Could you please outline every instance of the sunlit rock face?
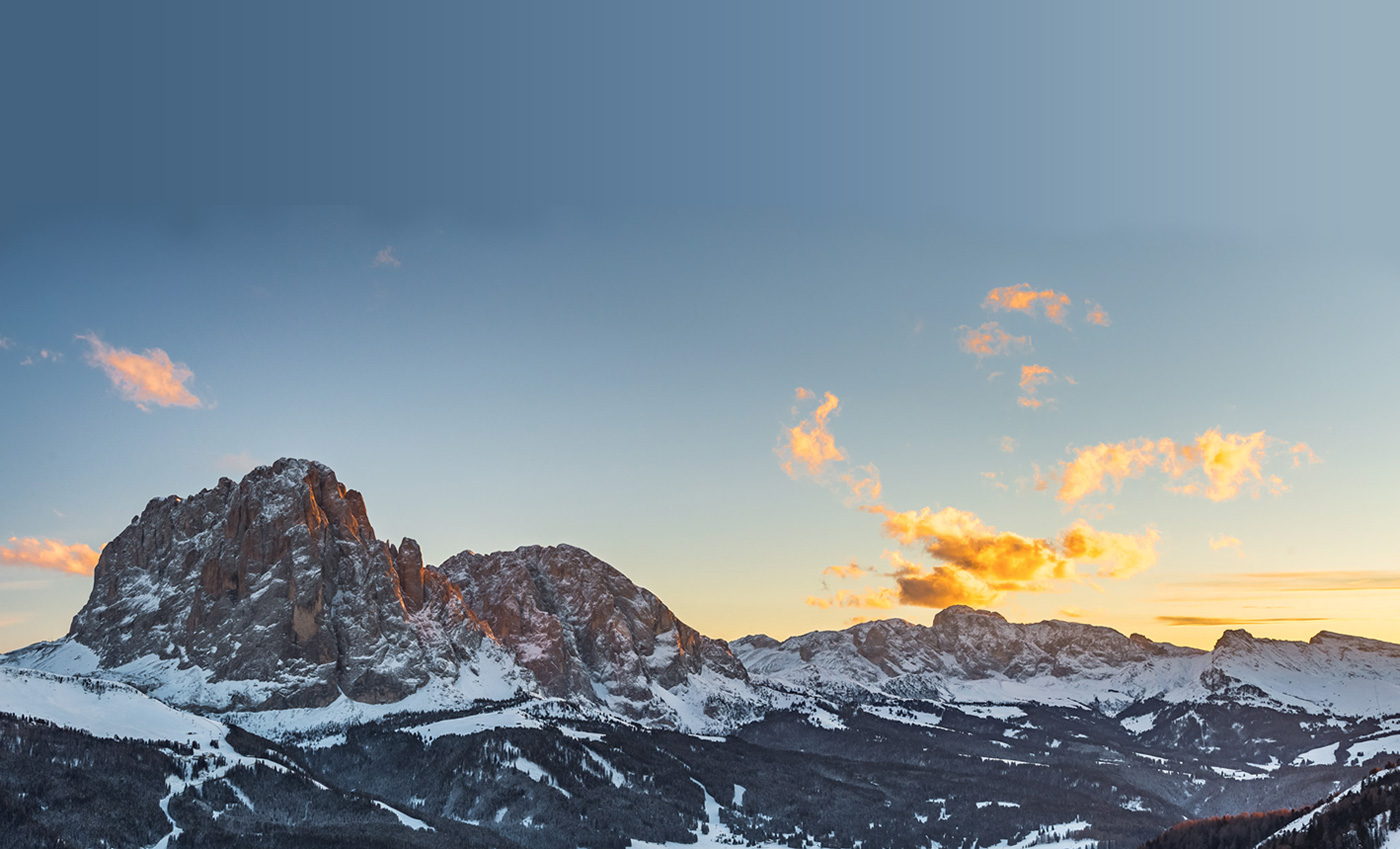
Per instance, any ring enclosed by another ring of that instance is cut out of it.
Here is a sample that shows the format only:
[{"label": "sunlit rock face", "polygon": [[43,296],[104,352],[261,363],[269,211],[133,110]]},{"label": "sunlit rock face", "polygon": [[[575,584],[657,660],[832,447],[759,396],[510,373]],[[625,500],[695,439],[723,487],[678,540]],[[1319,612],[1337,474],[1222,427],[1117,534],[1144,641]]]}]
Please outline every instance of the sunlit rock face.
[{"label": "sunlit rock face", "polygon": [[[408,539],[398,550],[376,539],[360,494],[341,485],[328,467],[311,461],[285,460],[255,470],[237,484],[228,479],[191,497],[156,499],[101,553],[89,601],[73,621],[70,637],[92,649],[106,668],[157,660],[172,661],[175,668],[203,670],[211,686],[186,688],[185,701],[213,707],[322,706],[343,694],[366,703],[399,700],[423,685],[433,673],[450,674],[458,661],[478,648],[485,633],[450,585],[424,576],[417,544]],[[247,681],[251,686],[212,686]]]},{"label": "sunlit rock face", "polygon": [[519,663],[530,671],[546,694],[564,697],[582,696],[638,718],[662,718],[674,708],[660,692],[685,687],[701,712],[731,711],[755,700],[748,688],[746,671],[723,640],[710,639],[680,621],[652,592],[637,586],[620,572],[582,549],[563,545],[550,547],[531,546],[492,554],[460,553],[438,567]]}]

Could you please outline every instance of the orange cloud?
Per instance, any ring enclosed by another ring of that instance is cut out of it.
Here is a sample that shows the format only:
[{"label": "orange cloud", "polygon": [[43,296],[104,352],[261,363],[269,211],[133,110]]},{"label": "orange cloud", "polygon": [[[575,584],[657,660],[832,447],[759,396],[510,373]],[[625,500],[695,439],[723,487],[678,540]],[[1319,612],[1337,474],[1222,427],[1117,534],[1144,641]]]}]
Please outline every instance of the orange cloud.
[{"label": "orange cloud", "polygon": [[1031,338],[1027,336],[1012,336],[1001,329],[998,323],[994,321],[983,324],[977,328],[962,326],[958,329],[964,331],[959,339],[959,346],[965,352],[974,354],[980,359],[989,356],[1007,355],[1012,349],[1023,350],[1031,350]]},{"label": "orange cloud", "polygon": [[1076,619],[1083,619],[1087,614],[1083,609],[1076,607],[1066,607],[1059,610],[1058,614],[1067,618]]},{"label": "orange cloud", "polygon": [[809,596],[804,599],[805,604],[823,609],[828,609],[833,607],[889,609],[901,603],[897,592],[891,588],[868,589],[860,593],[844,590],[837,591],[832,598]]},{"label": "orange cloud", "polygon": [[882,486],[877,468],[872,463],[859,468],[865,475],[860,477],[850,470],[839,475],[839,480],[850,488],[850,497],[853,502],[869,502],[878,501],[882,492]]},{"label": "orange cloud", "polygon": [[1105,479],[1112,478],[1115,487],[1121,487],[1123,479],[1140,477],[1153,470],[1162,471],[1174,480],[1182,480],[1188,473],[1199,472],[1204,480],[1186,480],[1168,485],[1167,490],[1184,495],[1200,495],[1215,501],[1231,500],[1247,487],[1255,498],[1266,489],[1272,494],[1280,494],[1288,488],[1277,475],[1264,473],[1263,466],[1269,459],[1279,441],[1262,431],[1251,434],[1222,434],[1218,428],[1211,428],[1190,443],[1179,444],[1169,438],[1154,440],[1142,438],[1118,443],[1103,443],[1078,449],[1070,462],[1061,464],[1055,477],[1062,483],[1055,498],[1071,505],[1093,493],[1106,489]]},{"label": "orange cloud", "polygon": [[1019,383],[1020,388],[1025,392],[1032,395],[1036,393],[1038,386],[1048,383],[1055,374],[1051,369],[1037,364],[1023,365],[1021,369],[1021,377]]},{"label": "orange cloud", "polygon": [[1050,289],[1039,291],[1033,291],[1028,283],[1023,283],[1013,286],[1001,287],[991,290],[983,301],[983,307],[992,310],[1018,311],[1034,315],[1037,307],[1041,307],[1049,320],[1062,325],[1066,323],[1068,309],[1071,302],[1068,295]]},{"label": "orange cloud", "polygon": [[1292,457],[1292,464],[1294,468],[1302,466],[1305,462],[1309,464],[1320,463],[1320,459],[1306,443],[1300,442],[1292,446],[1289,450]]},{"label": "orange cloud", "polygon": [[1033,397],[1018,397],[1017,402],[1020,406],[1033,409],[1039,408],[1044,403],[1040,400]]},{"label": "orange cloud", "polygon": [[1079,520],[1060,536],[1060,546],[1065,556],[1072,559],[1089,561],[1099,563],[1098,575],[1107,577],[1126,578],[1153,566],[1156,562],[1155,546],[1161,537],[1153,527],[1138,535],[1115,533],[1095,530],[1085,520]]},{"label": "orange cloud", "polygon": [[[827,427],[827,418],[839,408],[839,399],[828,391],[810,421],[805,420],[786,431],[787,442],[778,449],[779,455],[784,458],[782,467],[789,476],[796,478],[799,474],[797,466],[805,467],[806,472],[815,477],[820,476],[828,463],[845,459],[845,453],[835,445],[834,438]],[[810,397],[806,390],[799,389],[798,398]]]},{"label": "orange cloud", "polygon": [[1102,326],[1109,326],[1111,321],[1108,315],[1104,310],[1102,306],[1095,302],[1086,300],[1089,310],[1085,320],[1091,324]]},{"label": "orange cloud", "polygon": [[93,333],[76,337],[89,343],[91,348],[87,355],[88,362],[94,366],[102,368],[124,399],[135,402],[142,410],[150,411],[148,405],[198,407],[203,403],[185,387],[185,383],[194,377],[193,372],[182,363],[174,363],[163,349],[156,348],[148,349],[142,354],[109,346]]},{"label": "orange cloud", "polygon": [[906,545],[918,544],[933,558],[973,575],[995,591],[1041,589],[1048,580],[1072,576],[1072,565],[1057,554],[1050,541],[1027,538],[1011,532],[998,532],[974,514],[949,507],[935,512],[927,508],[917,511],[896,512],[880,505],[868,510],[884,516],[883,528],[886,534]]},{"label": "orange cloud", "polygon": [[1013,453],[1016,449],[1018,444],[1015,438],[1008,436],[1002,436],[999,442],[999,450],[1004,453]]},{"label": "orange cloud", "polygon": [[807,400],[815,398],[815,393],[803,387],[798,387],[795,392],[797,400]]},{"label": "orange cloud", "polygon": [[8,546],[0,546],[0,562],[9,565],[24,565],[84,575],[92,575],[100,553],[85,544],[65,544],[58,540],[50,539],[22,538],[10,537]]},{"label": "orange cloud", "polygon": [[866,571],[859,566],[857,562],[853,560],[849,565],[835,565],[828,567],[824,570],[823,574],[833,576],[842,579],[847,579],[861,577],[865,575]]}]

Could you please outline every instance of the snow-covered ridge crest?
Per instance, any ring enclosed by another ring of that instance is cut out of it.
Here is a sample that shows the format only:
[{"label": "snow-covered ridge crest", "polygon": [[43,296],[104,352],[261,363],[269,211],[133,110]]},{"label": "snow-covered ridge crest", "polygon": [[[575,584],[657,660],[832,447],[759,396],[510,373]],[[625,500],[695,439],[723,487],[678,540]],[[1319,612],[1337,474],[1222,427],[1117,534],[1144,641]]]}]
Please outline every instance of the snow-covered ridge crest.
[{"label": "snow-covered ridge crest", "polygon": [[780,641],[759,635],[736,640],[732,646],[755,680],[849,702],[892,697],[959,703],[1024,703],[1093,707],[1112,714],[1142,701],[1192,702],[1219,701],[1342,716],[1382,716],[1395,713],[1400,702],[1400,645],[1322,631],[1309,642],[1258,639],[1241,630],[1227,631],[1210,652],[1151,641],[1140,635],[1126,636],[1110,628],[1055,620],[1027,624],[1011,623],[999,614],[958,605],[939,612],[929,627],[891,619],[862,623],[841,631],[817,631]]}]

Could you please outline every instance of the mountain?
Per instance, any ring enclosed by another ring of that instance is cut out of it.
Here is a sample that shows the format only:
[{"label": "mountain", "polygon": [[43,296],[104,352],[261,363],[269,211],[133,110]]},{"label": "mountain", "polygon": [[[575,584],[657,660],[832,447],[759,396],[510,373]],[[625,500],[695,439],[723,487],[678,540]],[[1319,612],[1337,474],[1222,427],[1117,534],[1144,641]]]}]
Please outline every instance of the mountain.
[{"label": "mountain", "polygon": [[[91,596],[65,638],[0,655],[0,845],[226,846],[527,846],[554,849],[733,845],[855,847],[1136,847],[1179,821],[1310,806],[1400,752],[1400,646],[1322,631],[1309,642],[1274,641],[1228,630],[1209,652],[1074,622],[1011,623],[997,613],[955,605],[924,624],[885,620],[776,640],[758,634],[726,644],[685,625],[660,599],[585,550],[565,545],[456,555],[433,567],[411,538],[391,544],[376,538],[362,497],[313,460],[283,460],[186,498],[155,499],[102,551]],[[1272,834],[1272,818],[1230,833]]]},{"label": "mountain", "polygon": [[1173,704],[1223,702],[1355,717],[1385,716],[1400,706],[1400,645],[1322,631],[1308,642],[1259,639],[1242,630],[1226,630],[1211,652],[1154,642],[1136,633],[1130,637],[1105,627],[1060,621],[1014,624],[995,612],[958,605],[939,611],[929,627],[892,619],[862,623],[842,631],[817,631],[780,642],[761,635],[736,640],[732,647],[754,677],[787,687],[811,690],[833,699],[861,701],[874,697],[910,697],[958,702],[1025,703],[1095,706],[1116,714],[1135,704],[1158,700]]},{"label": "mountain", "polygon": [[285,459],[251,472],[237,484],[226,478],[193,496],[156,499],[102,550],[92,592],[65,639],[16,652],[6,662],[62,673],[103,673],[133,684],[172,704],[199,710],[264,710],[323,707],[343,699],[362,704],[397,703],[426,690],[427,702],[443,708],[528,691],[595,706],[625,717],[670,727],[698,727],[753,715],[758,698],[725,643],[705,637],[681,622],[656,597],[581,549],[532,547],[493,555],[459,554],[436,569],[424,565],[418,543],[406,538],[397,546],[376,539],[362,495],[341,485],[332,469],[314,461]]}]

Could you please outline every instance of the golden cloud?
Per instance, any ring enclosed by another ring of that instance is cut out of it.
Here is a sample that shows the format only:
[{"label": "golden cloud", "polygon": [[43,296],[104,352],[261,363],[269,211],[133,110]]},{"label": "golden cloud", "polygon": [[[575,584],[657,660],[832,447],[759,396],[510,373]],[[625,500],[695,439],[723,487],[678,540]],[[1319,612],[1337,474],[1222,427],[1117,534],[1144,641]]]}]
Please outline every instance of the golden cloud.
[{"label": "golden cloud", "polygon": [[1095,302],[1086,300],[1086,304],[1089,310],[1086,316],[1086,321],[1091,324],[1102,326],[1109,326],[1111,321],[1108,315],[1104,310],[1102,306]]},{"label": "golden cloud", "polygon": [[1126,478],[1140,477],[1153,470],[1162,471],[1174,480],[1180,480],[1189,473],[1199,472],[1204,480],[1188,480],[1167,485],[1167,490],[1184,495],[1201,495],[1214,501],[1232,500],[1246,487],[1255,498],[1264,490],[1278,495],[1288,488],[1276,474],[1264,475],[1263,465],[1275,451],[1278,440],[1261,431],[1251,434],[1222,434],[1218,428],[1211,428],[1190,443],[1179,444],[1169,438],[1155,440],[1143,438],[1116,443],[1103,443],[1078,449],[1070,462],[1062,464],[1054,476],[1061,484],[1055,498],[1071,505],[1093,493],[1106,489],[1105,479],[1111,478],[1118,489]]},{"label": "golden cloud", "polygon": [[847,579],[861,577],[865,575],[866,571],[859,566],[857,562],[853,560],[849,565],[834,565],[826,568],[822,574],[829,575],[842,579]]},{"label": "golden cloud", "polygon": [[1292,464],[1294,468],[1302,466],[1305,462],[1309,464],[1321,463],[1321,460],[1306,443],[1300,442],[1292,446],[1289,451],[1292,456]]},{"label": "golden cloud", "polygon": [[68,544],[52,539],[23,538],[11,537],[7,546],[0,546],[0,563],[19,566],[29,566],[85,575],[91,575],[99,558],[99,553],[86,544]]},{"label": "golden cloud", "polygon": [[975,354],[979,359],[989,356],[1007,355],[1011,350],[1031,350],[1031,338],[1027,336],[1013,336],[1002,330],[996,321],[984,323],[978,328],[962,326],[958,329],[963,331],[959,339],[959,346],[965,352]]},{"label": "golden cloud", "polygon": [[1017,402],[1020,406],[1032,409],[1037,409],[1044,403],[1039,399],[1024,396],[1018,398]]},{"label": "golden cloud", "polygon": [[[784,460],[782,467],[789,476],[796,478],[799,473],[799,467],[804,467],[807,473],[815,477],[820,476],[828,463],[845,459],[845,453],[835,445],[834,438],[827,427],[827,418],[839,408],[839,399],[828,391],[811,420],[805,420],[786,431],[786,443],[778,448],[778,453]],[[807,390],[799,389],[798,394],[799,400],[812,396]]]},{"label": "golden cloud", "polygon": [[992,310],[1017,311],[1032,315],[1041,307],[1048,319],[1059,324],[1066,324],[1067,312],[1071,302],[1068,295],[1049,289],[1034,292],[1027,282],[1012,286],[995,288],[988,293],[982,304],[984,308]]},{"label": "golden cloud", "polygon": [[1085,560],[1098,563],[1100,577],[1125,578],[1138,573],[1155,565],[1157,556],[1155,546],[1161,537],[1154,528],[1147,528],[1143,534],[1137,535],[1099,531],[1093,528],[1084,520],[1079,520],[1060,536],[1060,547],[1066,557],[1077,560]]},{"label": "golden cloud", "polygon": [[198,407],[203,403],[184,385],[195,375],[184,363],[174,363],[163,349],[155,348],[148,349],[142,354],[109,346],[94,334],[77,336],[91,346],[86,358],[93,366],[102,368],[122,397],[135,403],[143,410],[149,410],[148,405]]},{"label": "golden cloud", "polygon": [[1250,625],[1295,622],[1332,621],[1329,617],[1287,617],[1253,618],[1186,616],[1163,615],[1155,617],[1156,621],[1169,626],[1211,626],[1216,627],[1223,626]]}]

